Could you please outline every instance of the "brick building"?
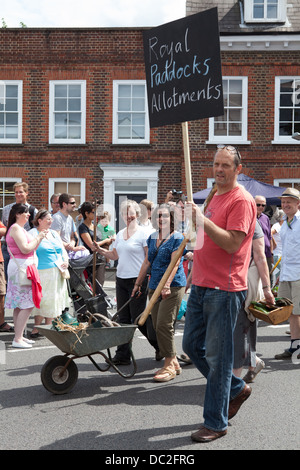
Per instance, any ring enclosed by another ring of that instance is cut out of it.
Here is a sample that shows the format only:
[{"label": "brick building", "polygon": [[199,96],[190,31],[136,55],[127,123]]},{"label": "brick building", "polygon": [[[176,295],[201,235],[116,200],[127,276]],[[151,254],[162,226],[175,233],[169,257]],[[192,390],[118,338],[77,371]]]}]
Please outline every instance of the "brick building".
[{"label": "brick building", "polygon": [[[39,207],[48,206],[51,193],[67,191],[75,195],[78,203],[98,197],[111,212],[118,207],[123,195],[139,199],[147,197],[155,202],[162,201],[168,189],[185,189],[185,177],[181,125],[172,125],[149,130],[146,100],[145,75],[142,36],[144,28],[7,28],[0,31],[0,208],[13,201],[11,192],[14,181],[25,180],[30,186],[29,202]],[[186,15],[218,6],[220,33],[225,112],[223,117],[194,121],[189,124],[189,134],[193,192],[207,187],[212,177],[211,162],[217,143],[229,143],[238,146],[243,158],[243,172],[262,181],[273,184],[300,186],[299,143],[291,137],[294,132],[300,132],[300,8],[295,0],[272,0],[272,9],[267,9],[267,0],[261,0],[259,11],[254,0],[228,0],[224,1],[186,0]],[[93,183],[97,183],[97,192],[93,191]]]}]

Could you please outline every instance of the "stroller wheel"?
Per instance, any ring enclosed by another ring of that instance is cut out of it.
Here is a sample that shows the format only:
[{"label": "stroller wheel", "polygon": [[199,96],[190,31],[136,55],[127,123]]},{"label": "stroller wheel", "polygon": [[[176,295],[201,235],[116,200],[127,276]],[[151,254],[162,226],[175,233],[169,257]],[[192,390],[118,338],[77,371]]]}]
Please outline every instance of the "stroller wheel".
[{"label": "stroller wheel", "polygon": [[47,361],[44,365],[41,372],[41,379],[44,386],[48,391],[54,394],[65,394],[69,392],[75,385],[77,381],[78,375],[78,370],[77,366],[73,360],[71,360],[66,369],[65,367],[70,358],[63,356],[54,356]]}]

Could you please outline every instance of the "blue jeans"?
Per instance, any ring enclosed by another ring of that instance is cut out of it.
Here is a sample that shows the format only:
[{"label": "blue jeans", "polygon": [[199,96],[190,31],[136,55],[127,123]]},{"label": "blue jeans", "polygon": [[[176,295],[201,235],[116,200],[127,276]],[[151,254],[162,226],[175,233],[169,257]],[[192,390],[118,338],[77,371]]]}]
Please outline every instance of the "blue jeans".
[{"label": "blue jeans", "polygon": [[224,431],[228,425],[228,412],[229,400],[233,399],[241,392],[245,385],[244,381],[232,374],[233,362],[233,334],[238,313],[245,299],[247,291],[235,292],[229,292],[192,285],[187,307],[183,340],[183,350],[190,357],[194,364],[207,380],[203,414],[205,427],[215,431]]}]

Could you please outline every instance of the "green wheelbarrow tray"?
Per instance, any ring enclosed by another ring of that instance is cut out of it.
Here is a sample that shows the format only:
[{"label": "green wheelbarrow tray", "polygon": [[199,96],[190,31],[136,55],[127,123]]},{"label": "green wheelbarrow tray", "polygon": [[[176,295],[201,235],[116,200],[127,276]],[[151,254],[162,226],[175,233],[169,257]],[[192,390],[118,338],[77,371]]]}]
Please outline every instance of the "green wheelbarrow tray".
[{"label": "green wheelbarrow tray", "polygon": [[[57,394],[67,393],[76,384],[78,372],[73,370],[75,366],[74,359],[82,357],[88,357],[98,370],[102,372],[107,371],[111,366],[122,378],[130,378],[136,373],[137,367],[135,359],[132,350],[132,341],[137,325],[122,325],[114,327],[95,327],[91,325],[84,330],[75,332],[71,331],[57,331],[50,326],[37,326],[38,331],[48,339],[63,352],[66,356],[56,356],[48,360],[45,364],[41,373],[43,386],[51,392]],[[133,368],[132,372],[124,373],[112,362],[110,351],[110,347],[115,347],[127,343],[130,345],[130,352]],[[103,368],[98,365],[92,356],[99,354],[105,359],[105,367]],[[102,351],[107,349],[107,355]]]}]

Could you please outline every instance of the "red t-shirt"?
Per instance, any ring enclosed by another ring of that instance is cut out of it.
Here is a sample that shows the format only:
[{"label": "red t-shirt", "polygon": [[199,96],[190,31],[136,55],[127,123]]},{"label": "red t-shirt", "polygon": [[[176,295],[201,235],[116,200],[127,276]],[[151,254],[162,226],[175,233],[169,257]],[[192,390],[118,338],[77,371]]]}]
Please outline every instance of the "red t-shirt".
[{"label": "red t-shirt", "polygon": [[223,249],[216,245],[203,230],[198,230],[197,237],[197,243],[194,251],[193,266],[193,284],[199,286],[213,288],[231,292],[247,290],[247,275],[250,258],[252,239],[256,221],[256,206],[253,197],[241,186],[239,185],[230,191],[221,195],[214,195],[206,210],[205,215],[207,217],[218,226],[226,230],[243,231],[246,235],[239,249],[233,254],[229,254]]}]

